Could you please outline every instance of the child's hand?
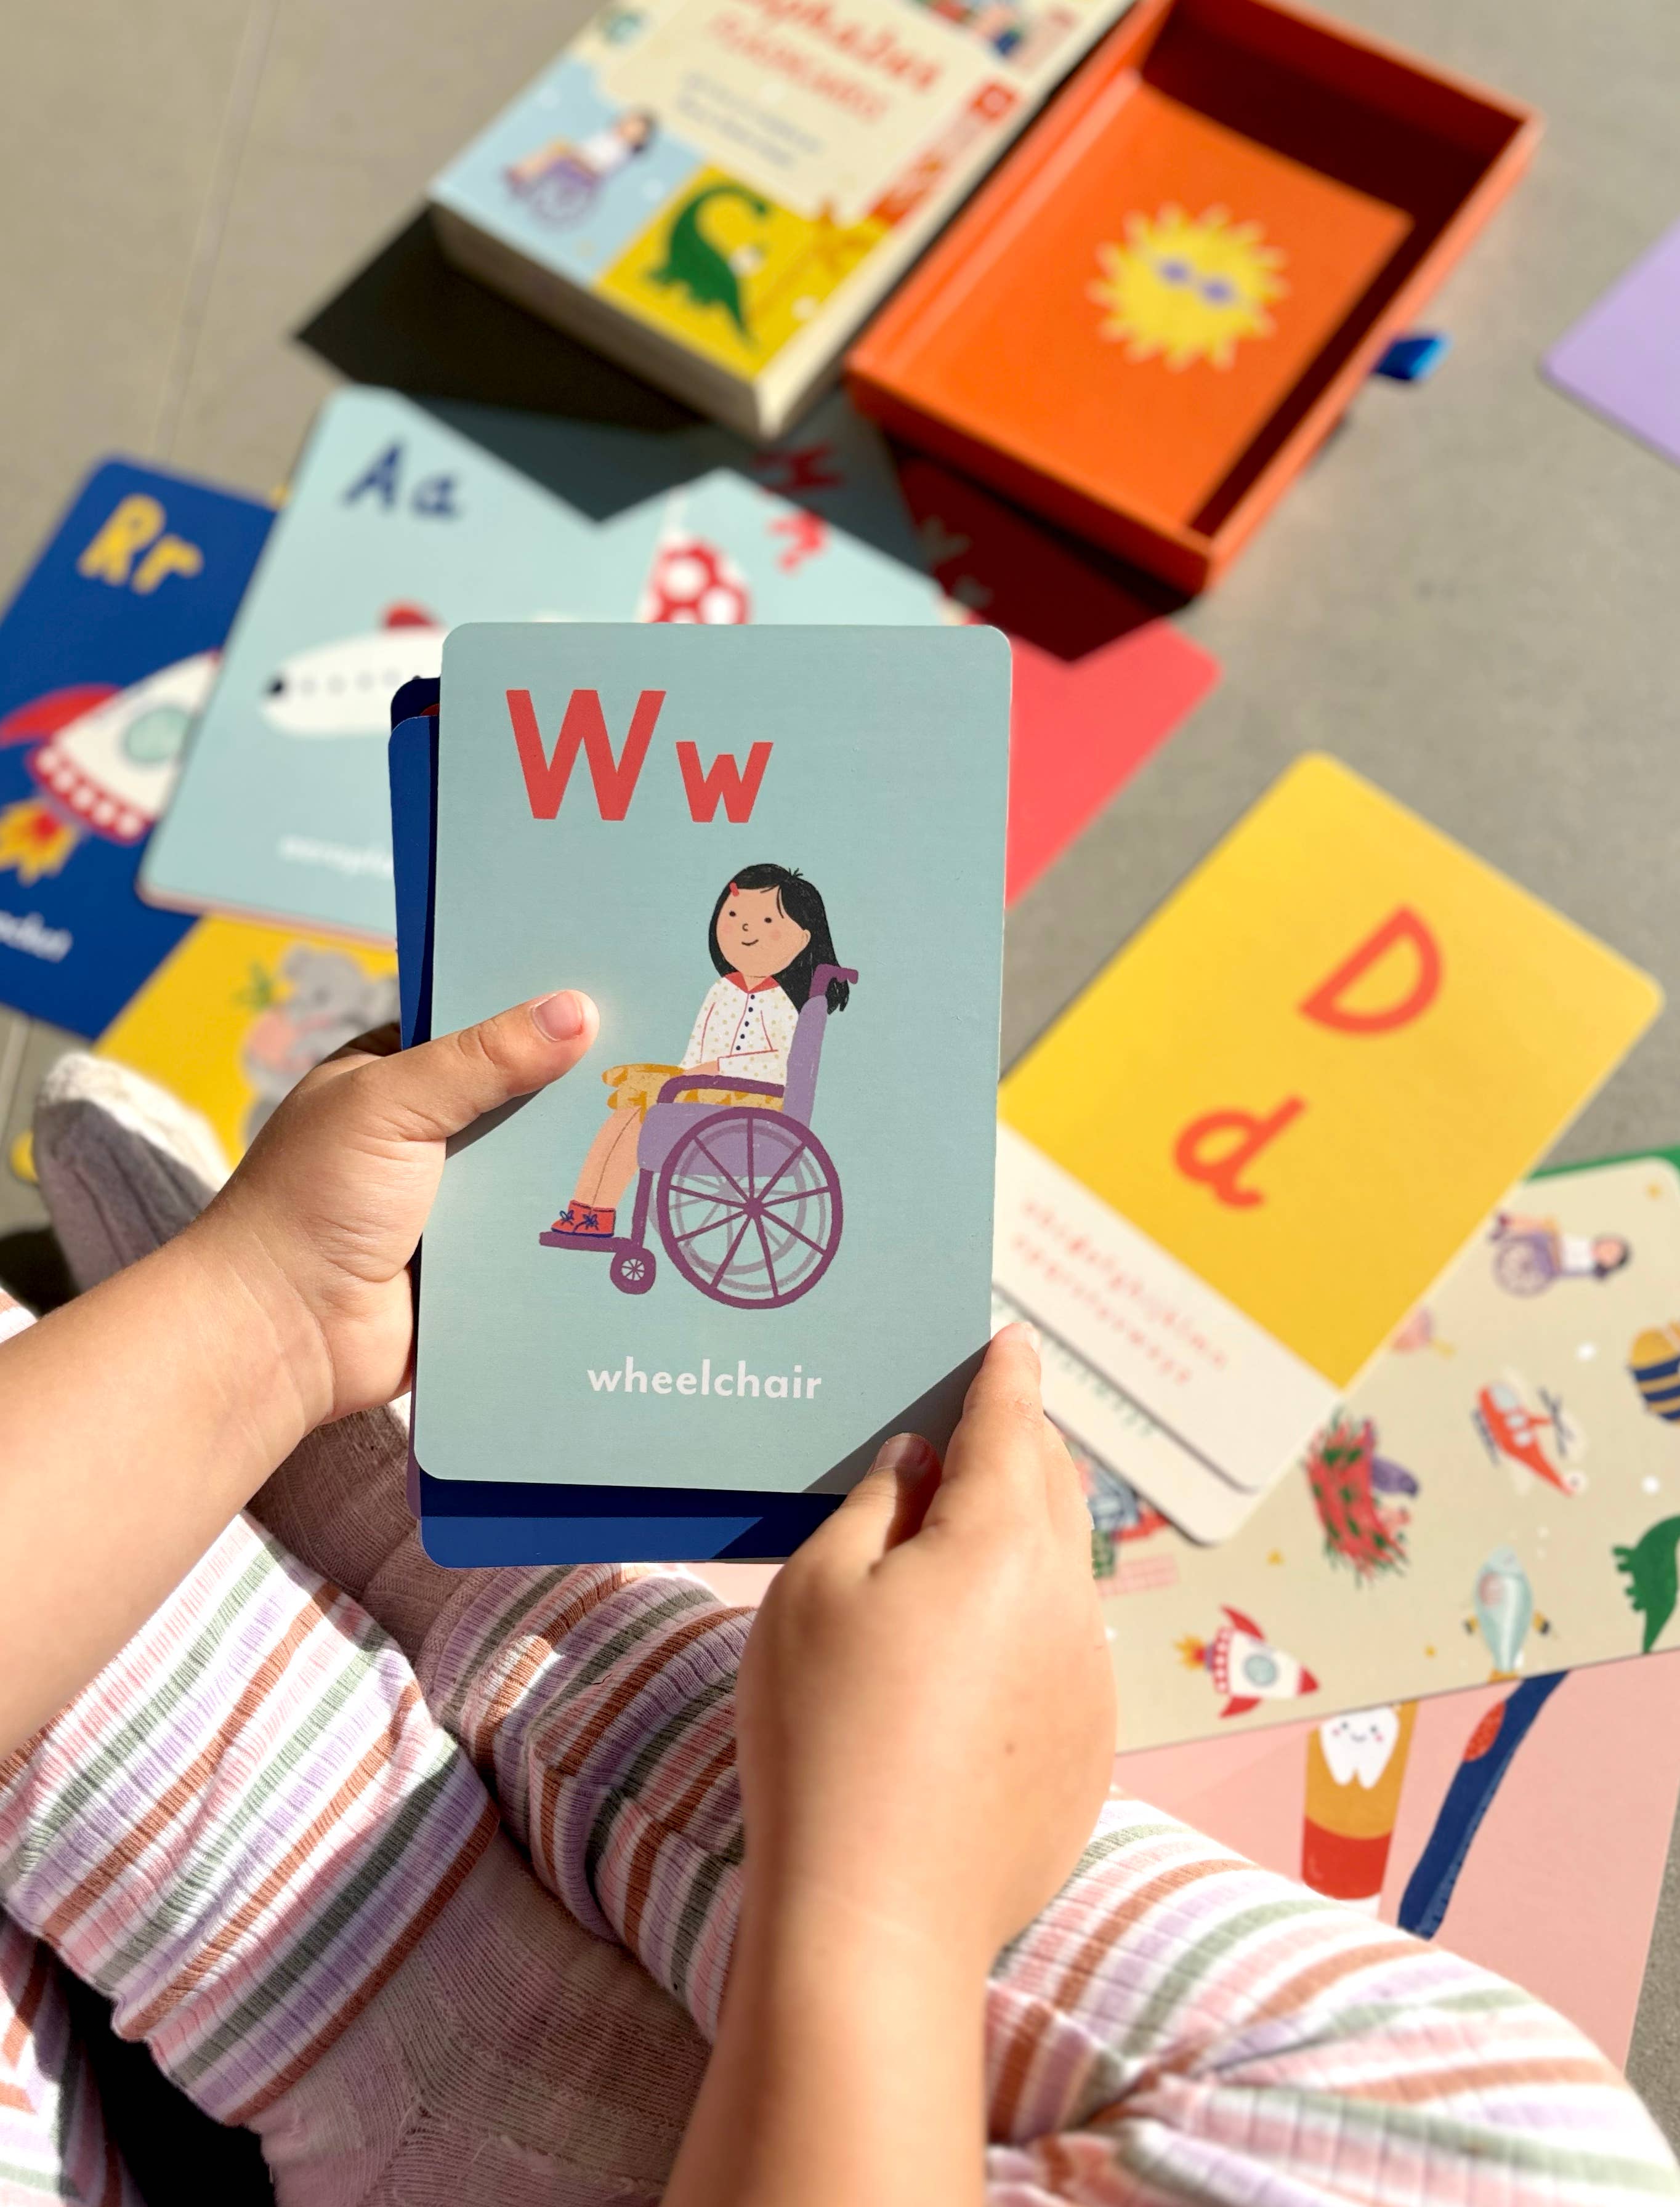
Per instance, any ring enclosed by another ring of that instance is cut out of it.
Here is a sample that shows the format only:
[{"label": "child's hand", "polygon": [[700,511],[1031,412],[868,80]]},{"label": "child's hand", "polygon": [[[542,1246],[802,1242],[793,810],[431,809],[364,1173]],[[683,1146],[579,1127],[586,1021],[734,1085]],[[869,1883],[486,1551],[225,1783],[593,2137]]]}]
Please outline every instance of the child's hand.
[{"label": "child's hand", "polygon": [[1115,1718],[1112,1676],[1091,1566],[1090,1521],[1072,1458],[1042,1412],[1038,1359],[1027,1328],[1012,1325],[993,1341],[948,1453],[944,1473],[923,1442],[890,1442],[870,1474],[772,1582],[749,1641],[739,1681],[738,1726],[749,1902],[760,1917],[816,1917],[959,1956],[980,1972],[1061,1886],[1090,1835],[1109,1782]]},{"label": "child's hand", "polygon": [[394,1029],[362,1039],[316,1068],[283,1101],[225,1188],[189,1231],[265,1305],[278,1337],[302,1364],[299,1377],[306,1417],[314,1424],[392,1398],[408,1383],[412,1347],[411,1295],[407,1270],[439,1185],[447,1139],[487,1113],[539,1089],[571,1070],[593,1044],[599,1015],[589,997],[565,990],[517,1008],[471,1027],[398,1054]]}]

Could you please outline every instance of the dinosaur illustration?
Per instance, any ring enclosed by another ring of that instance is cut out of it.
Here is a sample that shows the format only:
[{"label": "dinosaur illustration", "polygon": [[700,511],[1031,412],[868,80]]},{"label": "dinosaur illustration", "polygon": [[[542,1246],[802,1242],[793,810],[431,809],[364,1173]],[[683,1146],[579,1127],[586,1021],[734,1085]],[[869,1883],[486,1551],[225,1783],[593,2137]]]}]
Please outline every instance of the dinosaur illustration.
[{"label": "dinosaur illustration", "polygon": [[707,237],[699,223],[702,210],[712,201],[735,198],[760,218],[772,212],[768,203],[743,185],[725,182],[706,187],[696,194],[673,218],[667,237],[664,265],[649,272],[648,281],[665,286],[680,286],[696,306],[721,305],[745,338],[752,335],[744,316],[737,274],[726,256]]},{"label": "dinosaur illustration", "polygon": [[1632,1546],[1615,1546],[1612,1550],[1614,1562],[1628,1582],[1623,1590],[1631,1606],[1644,1618],[1641,1652],[1648,1654],[1673,1614],[1680,1591],[1680,1570],[1677,1565],[1677,1550],[1680,1548],[1680,1516],[1671,1516],[1653,1524]]}]

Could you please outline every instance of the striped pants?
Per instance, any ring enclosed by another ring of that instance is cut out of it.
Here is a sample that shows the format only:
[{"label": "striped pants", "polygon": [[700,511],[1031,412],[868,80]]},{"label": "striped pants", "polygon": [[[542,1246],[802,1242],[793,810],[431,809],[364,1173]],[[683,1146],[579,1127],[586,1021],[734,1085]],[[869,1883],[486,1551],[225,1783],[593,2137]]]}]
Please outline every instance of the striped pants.
[{"label": "striped pants", "polygon": [[[120,1656],[0,1773],[0,2200],[128,2200],[55,1994],[61,1965],[99,1985],[167,2073],[214,2116],[260,2131],[282,2202],[510,2207],[657,2198],[704,2059],[724,1991],[744,1852],[732,1745],[732,1683],[750,1619],[679,1572],[613,1567],[443,1573],[424,1559],[402,1510],[400,1434],[379,1416],[314,1438],[236,1522]],[[1111,1800],[1068,1885],[995,1965],[987,2000],[990,2206],[1318,2207],[1333,2199],[1508,2207],[1675,2195],[1680,2173],[1636,2098],[1570,2025],[1489,1973],[1247,1863],[1135,1799]]]}]

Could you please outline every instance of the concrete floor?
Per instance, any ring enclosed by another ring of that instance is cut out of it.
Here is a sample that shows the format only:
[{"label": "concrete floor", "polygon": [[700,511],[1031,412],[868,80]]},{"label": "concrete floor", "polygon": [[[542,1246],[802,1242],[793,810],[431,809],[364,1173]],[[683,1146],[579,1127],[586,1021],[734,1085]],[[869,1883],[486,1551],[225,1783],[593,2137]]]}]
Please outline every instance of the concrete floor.
[{"label": "concrete floor", "polygon": [[[1537,167],[1448,286],[1429,319],[1456,340],[1448,367],[1426,389],[1375,385],[1217,595],[1181,617],[1225,665],[1223,686],[1011,918],[1005,1047],[1014,1055],[1294,755],[1330,749],[1680,990],[1673,873],[1680,852],[1680,779],[1671,764],[1677,709],[1662,658],[1680,560],[1680,473],[1571,406],[1538,378],[1540,353],[1680,209],[1672,115],[1680,83],[1680,9],[1651,0],[1334,0],[1341,15],[1537,104],[1550,123]],[[92,458],[117,448],[264,492],[283,479],[316,404],[340,375],[659,427],[680,411],[442,268],[416,218],[427,176],[555,51],[582,10],[576,1],[314,0],[60,0],[9,11],[4,37],[9,125],[0,137],[0,268],[13,309],[0,355],[0,577],[9,583]],[[1571,1132],[1558,1154],[1587,1158],[1680,1138],[1680,1017],[1671,1012]],[[1635,2082],[1680,2138],[1680,1871],[1673,1862],[1631,2064]]]}]

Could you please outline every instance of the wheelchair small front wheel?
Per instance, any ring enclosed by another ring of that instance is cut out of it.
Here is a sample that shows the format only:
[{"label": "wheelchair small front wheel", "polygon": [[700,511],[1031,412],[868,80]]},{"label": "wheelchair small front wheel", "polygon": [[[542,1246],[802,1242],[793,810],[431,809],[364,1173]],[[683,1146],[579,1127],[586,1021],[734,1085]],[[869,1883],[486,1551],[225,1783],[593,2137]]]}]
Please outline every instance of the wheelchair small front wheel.
[{"label": "wheelchair small front wheel", "polygon": [[612,1259],[611,1277],[614,1285],[626,1294],[637,1295],[647,1293],[655,1283],[656,1265],[653,1250],[644,1247],[631,1247],[617,1251]]}]

